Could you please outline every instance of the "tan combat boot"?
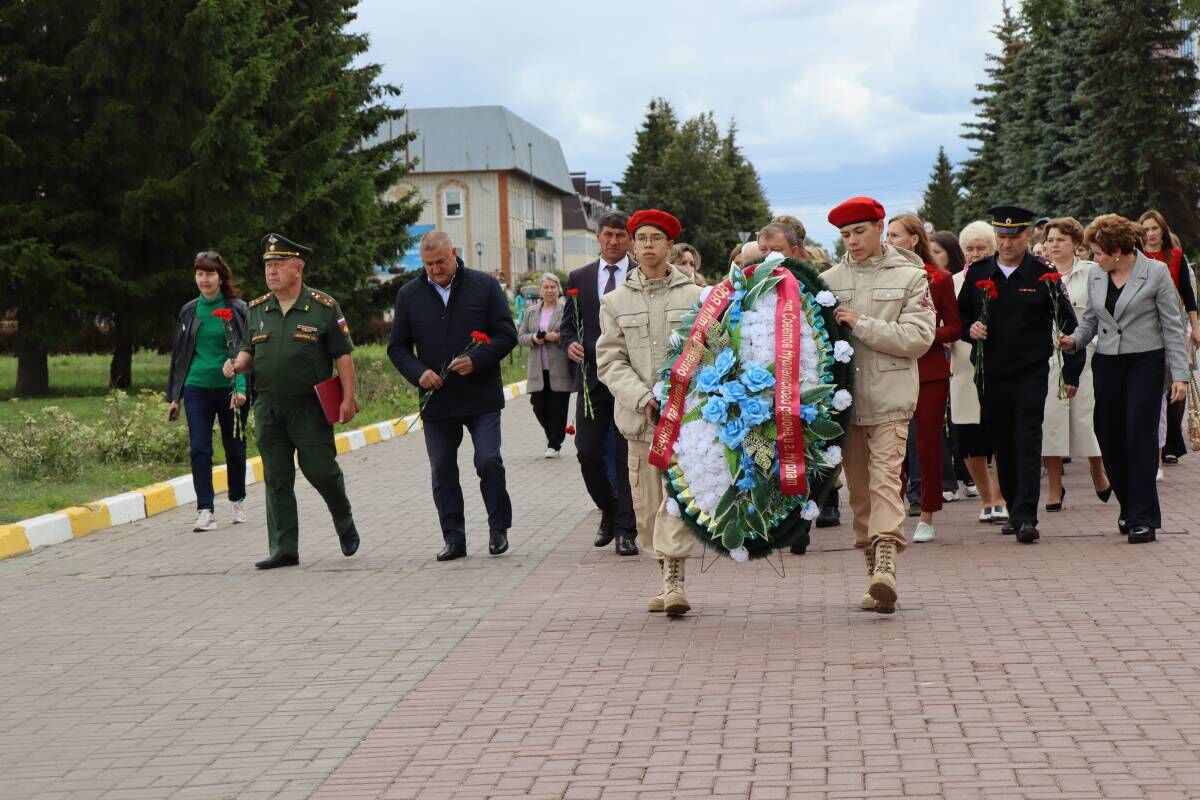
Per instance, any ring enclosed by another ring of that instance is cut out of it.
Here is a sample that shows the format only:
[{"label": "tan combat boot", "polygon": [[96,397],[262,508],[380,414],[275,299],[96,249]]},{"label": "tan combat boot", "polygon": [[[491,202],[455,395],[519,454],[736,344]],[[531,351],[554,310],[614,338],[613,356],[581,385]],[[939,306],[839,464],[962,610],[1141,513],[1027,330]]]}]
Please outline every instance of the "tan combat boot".
[{"label": "tan combat boot", "polygon": [[875,567],[875,557],[874,548],[869,545],[863,550],[867,567],[868,583],[868,591],[865,592],[860,602],[860,609],[870,611],[876,610],[876,602],[869,592],[869,585],[874,575]]},{"label": "tan combat boot", "polygon": [[894,613],[897,598],[896,583],[896,566],[897,546],[895,541],[890,539],[881,539],[875,543],[875,569],[869,585],[868,592],[875,602],[875,609],[877,613],[889,614]]},{"label": "tan combat boot", "polygon": [[663,584],[659,594],[649,600],[647,604],[647,610],[650,612],[665,612],[665,599],[667,592],[665,581],[665,570],[664,559],[660,558],[656,560],[658,569]]},{"label": "tan combat boot", "polygon": [[691,609],[684,590],[684,571],[685,559],[679,558],[666,558],[664,566],[664,610],[670,616],[682,615]]}]

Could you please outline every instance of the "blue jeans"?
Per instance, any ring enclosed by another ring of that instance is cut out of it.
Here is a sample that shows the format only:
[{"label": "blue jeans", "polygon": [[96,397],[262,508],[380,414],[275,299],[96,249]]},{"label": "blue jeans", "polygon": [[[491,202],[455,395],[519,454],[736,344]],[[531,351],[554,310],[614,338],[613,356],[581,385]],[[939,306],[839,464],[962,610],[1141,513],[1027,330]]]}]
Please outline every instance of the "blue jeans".
[{"label": "blue jeans", "polygon": [[[212,462],[213,456],[212,433],[214,418],[219,421],[227,463],[229,497],[232,502],[245,499],[246,445],[244,440],[233,436],[234,411],[230,408],[231,388],[211,389],[184,385],[182,398],[189,431],[192,475],[199,510],[214,510],[214,492],[212,480]],[[238,409],[244,430],[248,409],[247,404]]]},{"label": "blue jeans", "polygon": [[490,530],[507,531],[512,523],[511,501],[506,488],[505,470],[501,456],[501,412],[495,411],[467,417],[423,421],[424,438],[431,467],[433,495],[445,544],[465,546],[466,538],[463,495],[459,477],[457,453],[462,440],[464,427],[470,434],[474,448],[474,466],[480,481],[481,494],[487,511]]}]

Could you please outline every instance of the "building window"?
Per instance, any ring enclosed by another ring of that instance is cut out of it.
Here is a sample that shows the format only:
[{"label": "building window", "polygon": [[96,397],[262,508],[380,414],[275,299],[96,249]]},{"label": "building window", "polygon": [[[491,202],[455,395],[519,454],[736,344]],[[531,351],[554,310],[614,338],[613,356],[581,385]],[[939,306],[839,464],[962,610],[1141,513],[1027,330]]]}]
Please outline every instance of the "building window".
[{"label": "building window", "polygon": [[446,189],[444,192],[444,217],[448,219],[461,219],[463,216],[463,193],[461,189]]}]

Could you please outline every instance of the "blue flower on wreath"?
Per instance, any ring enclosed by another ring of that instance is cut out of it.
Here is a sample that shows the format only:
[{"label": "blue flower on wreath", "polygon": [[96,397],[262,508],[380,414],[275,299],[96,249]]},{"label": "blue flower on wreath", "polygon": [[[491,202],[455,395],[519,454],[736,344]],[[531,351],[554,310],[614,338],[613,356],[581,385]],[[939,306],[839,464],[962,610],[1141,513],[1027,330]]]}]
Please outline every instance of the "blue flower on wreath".
[{"label": "blue flower on wreath", "polygon": [[751,472],[743,469],[740,477],[736,482],[736,486],[740,491],[747,492],[752,491],[756,484],[756,480]]},{"label": "blue flower on wreath", "polygon": [[714,424],[723,424],[728,414],[728,404],[726,400],[719,395],[712,395],[706,402],[702,410],[702,417],[707,421]]},{"label": "blue flower on wreath", "polygon": [[731,348],[725,348],[717,357],[713,366],[717,373],[718,377],[723,377],[728,374],[733,367],[736,361],[736,357]]},{"label": "blue flower on wreath", "polygon": [[744,420],[739,417],[727,421],[718,431],[718,438],[724,446],[730,449],[735,449],[740,447],[748,431],[748,428]]},{"label": "blue flower on wreath", "polygon": [[817,417],[819,412],[817,407],[813,405],[802,405],[800,410],[802,419],[806,423],[812,423]]},{"label": "blue flower on wreath", "polygon": [[740,402],[741,416],[748,426],[752,426],[760,424],[766,421],[770,418],[770,407],[768,402],[764,399],[760,397],[750,397]]},{"label": "blue flower on wreath", "polygon": [[728,401],[735,403],[739,403],[748,397],[746,386],[739,381],[726,381],[720,388],[720,395]]},{"label": "blue flower on wreath", "polygon": [[775,378],[768,369],[758,364],[750,364],[743,371],[740,380],[750,392],[758,392],[774,386],[776,382]]},{"label": "blue flower on wreath", "polygon": [[705,367],[701,370],[697,379],[697,386],[700,391],[708,394],[712,394],[718,392],[721,386],[723,373],[717,370],[715,366],[711,365]]}]

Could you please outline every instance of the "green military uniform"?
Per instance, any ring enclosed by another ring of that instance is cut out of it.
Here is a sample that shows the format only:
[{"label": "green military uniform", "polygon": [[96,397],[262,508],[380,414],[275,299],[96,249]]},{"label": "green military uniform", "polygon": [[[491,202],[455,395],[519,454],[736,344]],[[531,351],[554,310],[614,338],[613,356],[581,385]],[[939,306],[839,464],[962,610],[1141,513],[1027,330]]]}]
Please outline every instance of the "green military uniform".
[{"label": "green military uniform", "polygon": [[[335,299],[302,283],[299,296],[285,314],[273,292],[250,301],[246,335],[241,350],[254,355],[255,419],[258,446],[263,463],[271,559],[298,558],[298,519],[294,488],[296,455],[301,471],[326,502],[346,554],[352,554],[358,542],[342,472],[337,462],[332,424],[328,424],[313,387],[333,375],[333,360],[352,352],[353,346],[344,315]],[[264,262],[276,258],[305,257],[309,250],[273,233],[264,238]],[[353,534],[353,548],[347,553],[347,537]]]}]

